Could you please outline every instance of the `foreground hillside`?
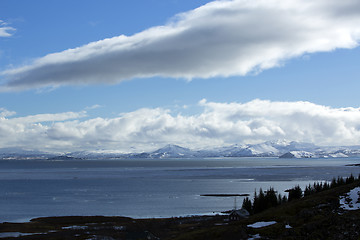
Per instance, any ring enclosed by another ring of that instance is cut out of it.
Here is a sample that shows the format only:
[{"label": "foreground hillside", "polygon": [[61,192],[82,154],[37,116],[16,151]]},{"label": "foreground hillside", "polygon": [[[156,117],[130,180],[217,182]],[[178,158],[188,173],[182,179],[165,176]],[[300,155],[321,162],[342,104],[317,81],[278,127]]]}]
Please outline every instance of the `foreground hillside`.
[{"label": "foreground hillside", "polygon": [[[340,202],[340,198],[354,188],[360,186],[360,181],[356,180],[355,182],[338,187],[295,200],[235,222],[228,222],[227,216],[203,216],[183,218],[157,219],[134,219],[122,217],[103,217],[99,216],[89,217],[54,217],[33,219],[30,223],[0,223],[0,238],[5,239],[180,239],[225,239],[229,240],[234,239],[360,239],[360,210],[344,210]],[[254,228],[259,225],[265,227]]]}]

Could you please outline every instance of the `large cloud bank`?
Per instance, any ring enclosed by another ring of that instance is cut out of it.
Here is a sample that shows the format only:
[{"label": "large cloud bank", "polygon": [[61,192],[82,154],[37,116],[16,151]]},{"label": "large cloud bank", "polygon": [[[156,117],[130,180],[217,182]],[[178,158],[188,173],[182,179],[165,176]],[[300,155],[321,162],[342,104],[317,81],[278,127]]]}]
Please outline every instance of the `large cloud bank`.
[{"label": "large cloud bank", "polygon": [[88,118],[86,112],[71,112],[55,114],[42,114],[17,118],[15,113],[5,109],[0,109],[0,147],[23,147],[33,149],[64,151],[104,149],[123,151],[136,151],[151,150],[169,143],[176,144],[192,148],[199,148],[232,144],[261,142],[269,140],[283,139],[310,142],[322,145],[355,145],[360,144],[360,108],[332,108],[307,102],[275,102],[260,100],[255,100],[245,103],[219,103],[203,100],[198,103],[204,109],[196,115],[172,115],[171,110],[158,108],[152,109],[140,109],[133,112],[124,113],[115,118]]},{"label": "large cloud bank", "polygon": [[356,0],[234,0],[230,1],[214,1],[191,11],[180,14],[173,18],[168,24],[151,28],[137,34],[130,36],[123,35],[91,43],[87,45],[42,57],[25,66],[6,70],[1,73],[3,83],[2,90],[37,88],[47,86],[57,86],[69,84],[82,84],[117,83],[126,79],[156,76],[191,79],[196,78],[207,78],[217,76],[226,76],[243,75],[253,72],[257,72],[281,65],[285,60],[309,53],[333,50],[337,48],[353,48],[357,46],[360,38],[360,1]]}]

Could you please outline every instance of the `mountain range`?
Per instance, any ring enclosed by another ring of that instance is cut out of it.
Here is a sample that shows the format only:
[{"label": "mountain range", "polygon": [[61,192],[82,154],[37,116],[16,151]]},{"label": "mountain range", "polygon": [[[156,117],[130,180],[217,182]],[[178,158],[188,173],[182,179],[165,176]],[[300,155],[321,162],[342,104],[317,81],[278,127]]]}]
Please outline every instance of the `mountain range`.
[{"label": "mountain range", "polygon": [[347,157],[360,157],[360,146],[324,147],[317,146],[311,143],[307,143],[283,140],[281,141],[269,141],[258,144],[248,144],[240,145],[236,144],[208,149],[194,150],[176,145],[169,144],[161,148],[151,152],[131,153],[124,154],[113,151],[81,151],[63,154],[53,153],[15,148],[0,148],[0,159],[16,160],[23,159],[38,159],[61,160],[88,159],[137,159],[142,158],[151,159],[174,158],[200,158],[223,157],[269,157],[292,158],[324,158]]}]

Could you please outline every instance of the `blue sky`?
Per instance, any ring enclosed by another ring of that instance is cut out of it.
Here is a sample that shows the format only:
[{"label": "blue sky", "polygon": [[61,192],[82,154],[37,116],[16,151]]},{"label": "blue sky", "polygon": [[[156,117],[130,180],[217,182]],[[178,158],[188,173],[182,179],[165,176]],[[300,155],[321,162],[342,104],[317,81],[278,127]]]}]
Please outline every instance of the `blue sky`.
[{"label": "blue sky", "polygon": [[208,1],[169,0],[95,1],[48,1],[2,0],[0,4],[0,117],[2,124],[0,135],[8,139],[0,142],[0,147],[18,147],[61,151],[107,149],[125,151],[152,149],[169,143],[198,148],[216,145],[236,144],[281,139],[311,142],[323,145],[360,145],[359,80],[360,51],[357,46],[360,38],[360,7],[357,1],[327,1],[273,0],[266,2],[260,0]]}]

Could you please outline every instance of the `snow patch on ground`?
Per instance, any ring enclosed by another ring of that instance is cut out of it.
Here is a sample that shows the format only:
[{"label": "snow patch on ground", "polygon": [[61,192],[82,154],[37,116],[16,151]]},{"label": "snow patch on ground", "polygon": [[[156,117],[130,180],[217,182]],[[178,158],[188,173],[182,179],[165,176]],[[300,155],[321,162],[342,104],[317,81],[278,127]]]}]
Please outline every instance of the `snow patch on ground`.
[{"label": "snow patch on ground", "polygon": [[353,189],[348,193],[344,196],[341,196],[340,199],[340,208],[344,209],[345,210],[356,210],[360,209],[360,187],[357,187]]},{"label": "snow patch on ground", "polygon": [[247,239],[250,240],[261,239],[261,238],[260,234],[255,234],[257,235],[250,235],[250,238]]},{"label": "snow patch on ground", "polygon": [[291,229],[292,227],[288,224],[286,225],[285,226],[286,229]]},{"label": "snow patch on ground", "polygon": [[0,238],[16,237],[23,236],[23,233],[17,232],[3,232],[1,233],[0,234]]},{"label": "snow patch on ground", "polygon": [[255,228],[259,228],[268,226],[278,223],[275,221],[271,221],[267,222],[257,222],[246,226],[248,227]]},{"label": "snow patch on ground", "polygon": [[1,233],[0,234],[0,238],[10,238],[8,237],[12,238],[15,237],[15,238],[23,236],[28,236],[40,234],[47,234],[45,233],[30,233],[14,232],[3,232]]},{"label": "snow patch on ground", "polygon": [[88,226],[79,226],[76,225],[72,226],[62,227],[63,230],[83,230],[88,229]]}]

